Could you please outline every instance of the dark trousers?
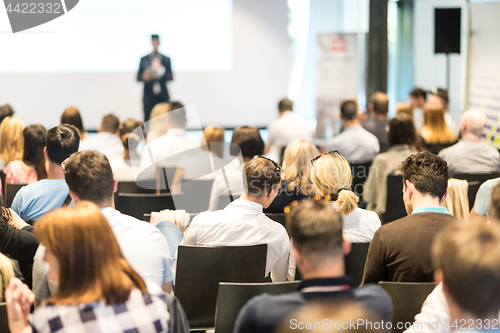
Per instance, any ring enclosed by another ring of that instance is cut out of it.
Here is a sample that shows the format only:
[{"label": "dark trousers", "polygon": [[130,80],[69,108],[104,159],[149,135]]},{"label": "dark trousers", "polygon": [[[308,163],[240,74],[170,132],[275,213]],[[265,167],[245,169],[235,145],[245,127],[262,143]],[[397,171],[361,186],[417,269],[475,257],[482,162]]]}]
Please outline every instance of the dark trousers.
[{"label": "dark trousers", "polygon": [[168,99],[166,99],[161,95],[148,95],[150,96],[145,96],[143,100],[144,121],[145,123],[149,120],[151,112],[153,108],[156,104],[164,102],[168,102]]}]

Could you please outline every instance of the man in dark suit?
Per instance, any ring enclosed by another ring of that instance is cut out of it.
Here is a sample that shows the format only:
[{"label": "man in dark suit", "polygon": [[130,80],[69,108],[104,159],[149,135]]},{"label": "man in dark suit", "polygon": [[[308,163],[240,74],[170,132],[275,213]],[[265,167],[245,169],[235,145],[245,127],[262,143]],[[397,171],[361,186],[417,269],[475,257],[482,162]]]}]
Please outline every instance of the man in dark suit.
[{"label": "man in dark suit", "polygon": [[167,81],[171,81],[173,78],[170,58],[165,56],[158,52],[159,43],[159,35],[152,35],[153,52],[141,58],[137,79],[144,82],[143,106],[144,112],[144,121],[148,121],[152,108],[157,104],[161,102],[169,102],[169,95],[166,84]]}]

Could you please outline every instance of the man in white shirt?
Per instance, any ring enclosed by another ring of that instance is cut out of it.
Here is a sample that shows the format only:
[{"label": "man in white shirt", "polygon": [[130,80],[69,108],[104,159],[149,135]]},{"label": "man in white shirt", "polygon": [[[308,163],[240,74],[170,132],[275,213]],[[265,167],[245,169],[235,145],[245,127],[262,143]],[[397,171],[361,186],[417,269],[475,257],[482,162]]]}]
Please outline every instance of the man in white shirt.
[{"label": "man in white shirt", "polygon": [[80,144],[79,151],[92,150],[97,150],[103,154],[110,160],[123,157],[124,151],[124,147],[118,135],[119,120],[114,114],[107,114],[103,118],[97,134],[91,135],[81,141]]},{"label": "man in white shirt", "polygon": [[500,155],[498,150],[481,140],[481,134],[486,125],[486,115],[481,110],[468,110],[461,116],[460,126],[461,140],[453,146],[441,150],[438,155],[447,161],[449,170],[450,178],[459,173],[491,173],[500,171]]},{"label": "man in white shirt", "polygon": [[290,239],[284,227],[280,224],[268,218],[263,212],[263,208],[267,208],[272,202],[279,191],[281,182],[280,169],[276,163],[263,157],[256,157],[245,164],[246,186],[241,197],[228,205],[225,209],[213,212],[204,212],[195,217],[185,233],[182,245],[211,246],[239,246],[263,244],[267,244],[266,277],[271,271],[271,277],[274,282],[293,280],[294,269],[289,269]]},{"label": "man in white shirt", "polygon": [[297,139],[299,139],[313,142],[313,131],[310,129],[307,121],[293,114],[293,102],[286,98],[280,101],[278,105],[279,114],[279,118],[268,126],[268,140],[267,145],[277,147],[278,149],[285,148],[288,144]]},{"label": "man in white shirt", "polygon": [[362,127],[360,123],[358,103],[354,100],[347,100],[342,103],[340,108],[341,114],[340,116],[344,130],[339,134],[330,139],[327,144],[327,151],[336,150],[350,163],[363,163],[372,161],[375,156],[379,153],[380,147],[377,137]]},{"label": "man in white shirt", "polygon": [[[174,277],[173,262],[166,239],[156,227],[138,220],[130,216],[125,215],[114,209],[114,203],[113,192],[116,191],[117,182],[113,177],[112,171],[108,161],[104,155],[96,151],[85,151],[74,154],[62,164],[71,199],[76,203],[82,200],[90,201],[101,207],[101,211],[110,224],[126,259],[137,272],[147,281],[154,282],[168,292],[172,291],[172,282]],[[47,267],[43,261],[44,247],[40,246],[35,256],[33,272],[33,291],[38,300],[50,298],[56,287],[48,280]]]}]

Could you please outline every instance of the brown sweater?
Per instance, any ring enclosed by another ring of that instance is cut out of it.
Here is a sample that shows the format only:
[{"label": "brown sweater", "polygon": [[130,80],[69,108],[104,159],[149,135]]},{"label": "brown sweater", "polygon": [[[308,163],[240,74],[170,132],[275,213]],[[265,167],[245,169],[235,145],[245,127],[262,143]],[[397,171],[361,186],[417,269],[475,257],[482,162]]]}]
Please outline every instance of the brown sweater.
[{"label": "brown sweater", "polygon": [[378,229],[371,242],[369,249],[364,271],[363,284],[370,283],[377,283],[381,281],[410,282],[434,282],[431,254],[432,243],[436,234],[446,225],[459,220],[448,214],[427,212],[413,214],[385,225]]}]

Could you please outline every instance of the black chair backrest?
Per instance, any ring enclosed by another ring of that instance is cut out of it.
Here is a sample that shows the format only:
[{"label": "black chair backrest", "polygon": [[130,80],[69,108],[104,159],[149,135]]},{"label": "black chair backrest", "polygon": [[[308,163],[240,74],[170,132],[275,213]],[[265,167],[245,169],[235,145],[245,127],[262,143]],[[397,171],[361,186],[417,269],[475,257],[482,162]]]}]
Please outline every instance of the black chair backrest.
[{"label": "black chair backrest", "polygon": [[452,178],[467,180],[468,184],[468,193],[469,207],[472,208],[474,204],[477,193],[481,184],[488,180],[500,177],[500,173],[488,173],[484,174],[457,174]]},{"label": "black chair backrest", "polygon": [[156,192],[156,180],[152,180],[148,181],[143,181],[139,182],[133,181],[124,181],[118,182],[117,189],[116,193],[144,193],[155,194]]},{"label": "black chair backrest", "polygon": [[213,180],[191,180],[182,183],[182,192],[185,198],[184,205],[183,209],[190,213],[198,213],[203,212],[207,210],[209,206],[211,192],[212,188]]},{"label": "black chair backrest", "polygon": [[175,204],[182,205],[183,198],[182,194],[177,195],[173,195],[169,193],[155,194],[133,193],[118,193],[118,204],[117,209],[124,214],[129,215],[141,220],[146,220],[144,214],[154,211],[158,212],[165,209],[176,210]]},{"label": "black chair backrest", "polygon": [[364,183],[368,176],[372,162],[358,163],[350,163],[351,170],[352,174],[352,183],[351,188],[353,192],[357,194],[360,198],[360,203],[362,199],[362,195],[364,191]]},{"label": "black chair backrest", "polygon": [[345,256],[345,265],[346,275],[349,275],[351,278],[353,287],[357,287],[361,284],[363,276],[365,264],[370,243],[351,243],[351,252]]},{"label": "black chair backrest", "polygon": [[216,303],[218,286],[220,282],[233,282],[256,283],[265,282],[265,273],[267,250],[267,244],[254,245],[256,246],[216,247],[179,246],[178,251],[176,276],[175,295],[181,302],[188,318],[191,328],[207,328],[214,327]]},{"label": "black chair backrest", "polygon": [[403,175],[388,175],[387,180],[387,195],[386,210],[384,214],[382,214],[382,224],[385,224],[406,216],[408,216],[404,205],[402,192],[403,188]]},{"label": "black chair backrest", "polygon": [[26,186],[26,184],[6,184],[5,189],[5,202],[8,207],[10,207],[18,191],[24,186]]},{"label": "black chair backrest", "polygon": [[379,282],[379,285],[387,291],[391,298],[393,303],[392,333],[399,333],[405,330],[404,328],[397,330],[397,323],[400,322],[404,323],[408,322],[413,323],[415,314],[419,314],[423,303],[427,297],[432,291],[435,288],[436,284],[432,282],[419,283],[399,282]]},{"label": "black chair backrest", "polygon": [[9,327],[8,324],[8,319],[7,314],[6,303],[0,303],[0,333],[10,333]]},{"label": "black chair backrest", "polygon": [[236,318],[239,312],[246,302],[255,296],[265,293],[276,295],[292,292],[296,290],[300,282],[285,282],[281,283],[220,283],[217,296],[217,301],[215,323],[215,333],[232,333]]}]

